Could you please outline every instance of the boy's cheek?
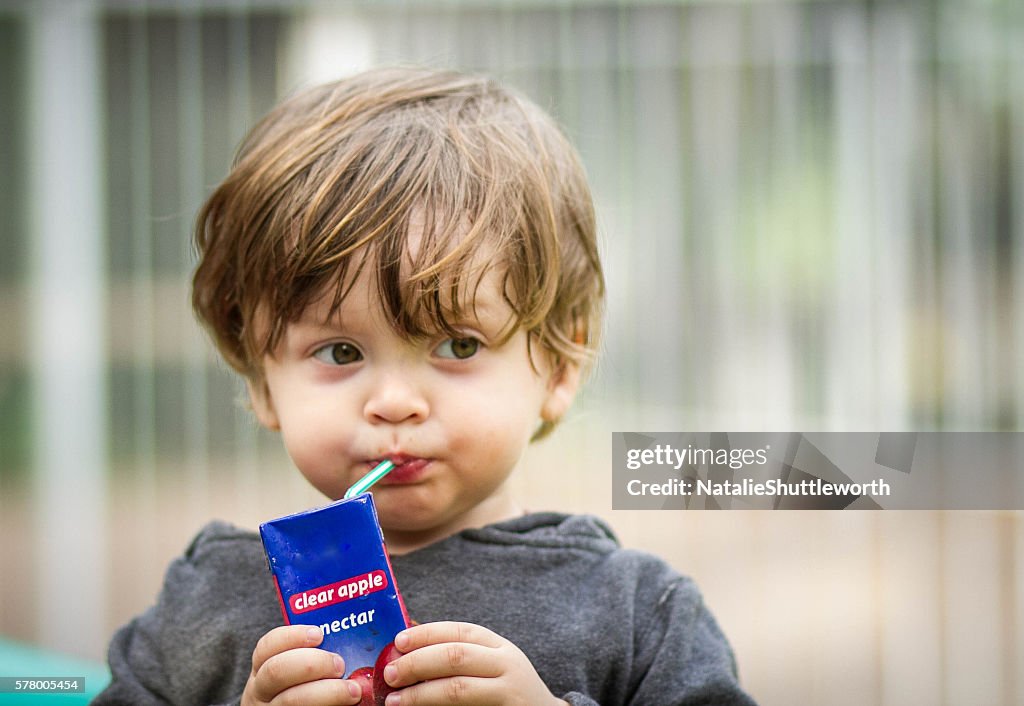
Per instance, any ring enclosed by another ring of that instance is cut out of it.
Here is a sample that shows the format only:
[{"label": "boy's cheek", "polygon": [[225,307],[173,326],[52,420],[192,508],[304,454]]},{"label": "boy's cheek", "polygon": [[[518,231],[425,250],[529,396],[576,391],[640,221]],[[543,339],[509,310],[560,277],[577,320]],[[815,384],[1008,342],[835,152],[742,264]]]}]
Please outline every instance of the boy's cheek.
[{"label": "boy's cheek", "polygon": [[339,458],[332,464],[331,459],[323,456],[310,456],[287,449],[292,461],[306,480],[323,495],[333,499],[340,499],[348,489],[359,477],[350,478],[348,474],[348,468],[343,466]]}]

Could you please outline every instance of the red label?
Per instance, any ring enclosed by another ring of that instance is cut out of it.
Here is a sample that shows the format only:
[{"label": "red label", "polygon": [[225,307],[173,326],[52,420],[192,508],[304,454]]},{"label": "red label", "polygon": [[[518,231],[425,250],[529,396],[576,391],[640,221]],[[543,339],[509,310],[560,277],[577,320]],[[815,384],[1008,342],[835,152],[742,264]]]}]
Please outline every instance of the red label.
[{"label": "red label", "polygon": [[316,610],[354,598],[366,595],[386,588],[388,584],[387,577],[384,571],[376,570],[365,574],[359,575],[334,583],[300,592],[289,597],[289,607],[293,613],[298,614]]}]

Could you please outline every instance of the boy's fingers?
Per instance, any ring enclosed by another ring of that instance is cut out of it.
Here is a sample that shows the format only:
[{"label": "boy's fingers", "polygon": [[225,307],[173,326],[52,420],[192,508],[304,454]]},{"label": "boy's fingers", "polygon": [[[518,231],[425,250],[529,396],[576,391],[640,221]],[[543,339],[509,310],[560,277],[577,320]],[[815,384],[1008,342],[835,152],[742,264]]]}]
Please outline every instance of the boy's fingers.
[{"label": "boy's fingers", "polygon": [[490,647],[499,647],[505,644],[505,640],[495,633],[481,626],[470,623],[443,621],[418,625],[401,631],[395,638],[395,645],[399,651],[406,653],[429,645],[454,642],[470,643]]},{"label": "boy's fingers", "polygon": [[267,660],[253,679],[254,695],[261,700],[270,701],[277,695],[296,686],[321,680],[340,681],[344,674],[344,664],[340,656],[326,651],[313,648],[299,648],[276,655]]},{"label": "boy's fingers", "polygon": [[390,686],[399,687],[410,685],[417,682],[450,677],[462,676],[492,678],[500,676],[503,672],[497,649],[465,642],[449,642],[435,645],[428,645],[402,656],[385,667],[383,677]]},{"label": "boy's fingers", "polygon": [[323,679],[296,685],[277,695],[270,703],[274,706],[309,706],[320,704],[335,706],[353,706],[360,703],[360,695],[359,686],[353,682],[340,679]]},{"label": "boy's fingers", "polygon": [[270,701],[276,695],[297,685],[324,679],[339,680],[344,674],[344,664],[340,656],[330,652],[314,648],[297,648],[273,656],[264,663],[256,674],[253,685],[255,689],[254,695],[262,700]]},{"label": "boy's fingers", "polygon": [[271,657],[287,650],[305,647],[315,647],[321,643],[323,638],[322,631],[316,627],[301,625],[287,625],[277,627],[264,634],[258,642],[253,652],[252,665],[252,673],[255,675],[266,661]]},{"label": "boy's fingers", "polygon": [[[407,687],[397,693],[401,706],[418,706],[444,704],[481,704],[504,703],[498,694],[494,693],[493,680],[474,677],[464,677],[460,676],[434,680]],[[390,696],[385,704],[393,703]]]}]

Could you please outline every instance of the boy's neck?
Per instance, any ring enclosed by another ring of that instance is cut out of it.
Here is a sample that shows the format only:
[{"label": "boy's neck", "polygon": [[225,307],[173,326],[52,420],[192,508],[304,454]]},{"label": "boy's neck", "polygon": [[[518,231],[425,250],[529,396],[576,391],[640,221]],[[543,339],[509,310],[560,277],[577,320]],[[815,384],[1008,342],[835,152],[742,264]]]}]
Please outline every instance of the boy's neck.
[{"label": "boy's neck", "polygon": [[383,533],[389,554],[396,556],[406,554],[425,547],[467,529],[476,528],[512,519],[524,515],[525,511],[511,496],[508,492],[500,492],[491,496],[469,511],[448,523],[424,530],[404,530],[384,529]]}]

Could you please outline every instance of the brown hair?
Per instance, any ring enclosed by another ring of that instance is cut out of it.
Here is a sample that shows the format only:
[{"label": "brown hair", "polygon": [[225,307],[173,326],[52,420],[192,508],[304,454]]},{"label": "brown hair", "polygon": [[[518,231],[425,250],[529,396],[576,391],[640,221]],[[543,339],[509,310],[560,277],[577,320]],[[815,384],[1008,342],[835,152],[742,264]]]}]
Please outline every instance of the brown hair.
[{"label": "brown hair", "polygon": [[[193,308],[229,364],[251,380],[261,380],[263,356],[274,350],[288,323],[296,320],[315,298],[332,291],[336,308],[361,267],[374,267],[383,309],[403,336],[415,337],[453,329],[451,323],[472,305],[472,294],[484,273],[470,266],[483,258],[504,270],[504,295],[515,315],[508,336],[521,327],[560,363],[586,364],[597,345],[604,290],[590,190],[576,153],[551,119],[533,103],[485,78],[429,69],[393,68],[373,70],[303,92],[275,107],[245,138],[230,172],[201,208],[194,233],[199,259],[193,282]],[[419,246],[410,254],[407,243],[411,220],[423,229]]]}]

